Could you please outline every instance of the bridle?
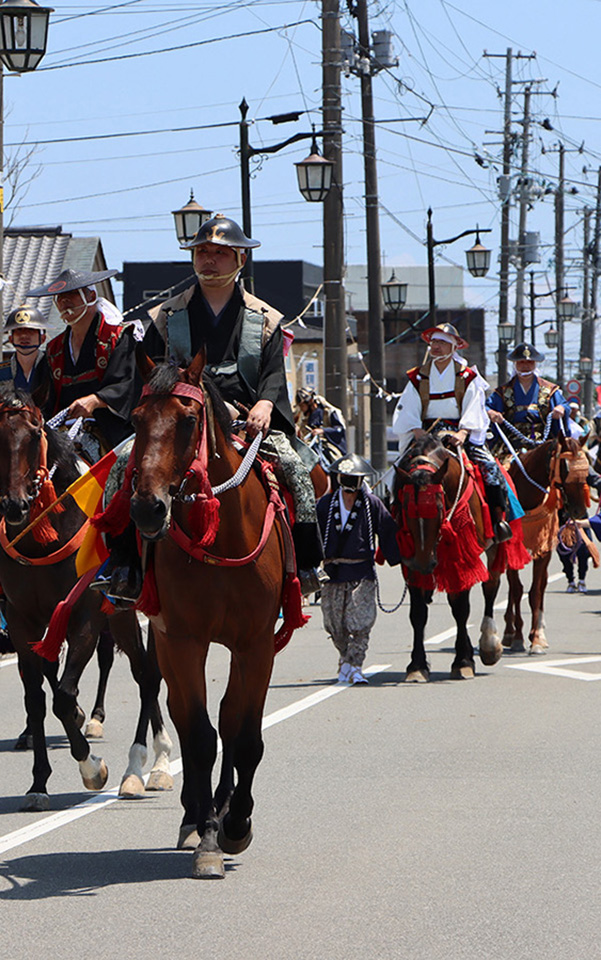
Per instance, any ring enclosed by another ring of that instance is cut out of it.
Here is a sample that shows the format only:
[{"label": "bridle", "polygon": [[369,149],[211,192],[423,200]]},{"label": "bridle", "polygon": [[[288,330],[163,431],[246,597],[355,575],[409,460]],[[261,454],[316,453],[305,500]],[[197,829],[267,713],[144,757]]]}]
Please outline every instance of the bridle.
[{"label": "bridle", "polygon": [[[26,481],[30,478],[33,471],[33,476],[27,486],[26,498],[30,504],[34,503],[38,496],[42,485],[52,475],[47,466],[48,441],[43,426],[43,418],[40,410],[36,407],[31,407],[23,401],[17,398],[13,398],[3,402],[0,406],[0,418],[16,416],[24,411],[33,415],[39,421],[33,425],[41,427],[38,467],[30,465],[21,480]],[[52,473],[57,468],[53,467]]]}]

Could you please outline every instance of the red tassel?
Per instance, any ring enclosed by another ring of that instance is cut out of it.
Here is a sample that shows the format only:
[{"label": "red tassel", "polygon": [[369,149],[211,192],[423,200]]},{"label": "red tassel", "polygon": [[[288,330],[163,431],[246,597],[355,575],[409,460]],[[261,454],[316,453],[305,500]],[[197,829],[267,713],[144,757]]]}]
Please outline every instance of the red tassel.
[{"label": "red tassel", "polygon": [[188,512],[188,519],[193,543],[205,548],[212,545],[218,533],[220,517],[219,513],[220,501],[213,496],[209,497],[203,494],[199,494]]},{"label": "red tassel", "polygon": [[476,584],[488,580],[488,572],[480,557],[481,548],[476,535],[475,527],[470,515],[464,518],[458,519],[457,527],[447,521],[443,522],[438,550],[438,561],[435,572],[437,590],[449,593],[458,593],[470,589]]},{"label": "red tassel", "polygon": [[[57,500],[56,492],[52,481],[47,475],[41,485],[38,493],[30,512],[30,521],[34,520]],[[49,514],[41,520],[32,530],[32,534],[36,542],[45,545],[54,542],[58,540],[58,534],[52,525]],[[57,504],[55,509],[56,513],[64,512],[65,507],[61,504]]]},{"label": "red tassel", "polygon": [[155,616],[159,614],[160,610],[160,604],[154,569],[154,561],[150,560],[145,573],[141,595],[135,605],[135,609],[140,611],[148,616]]},{"label": "red tassel", "polygon": [[62,646],[65,640],[71,611],[71,605],[67,598],[58,604],[53,613],[46,635],[43,640],[35,644],[32,648],[34,653],[51,662],[55,662],[58,660]]},{"label": "red tassel", "polygon": [[97,513],[91,520],[92,525],[98,529],[100,533],[107,533],[112,536],[116,536],[122,533],[128,525],[130,520],[131,487],[127,491],[121,487],[112,498],[108,506],[104,512]]},{"label": "red tassel", "polygon": [[304,626],[310,618],[302,612],[302,596],[300,582],[296,575],[288,574],[284,583],[282,598],[283,623],[274,638],[274,649],[276,654],[286,646],[295,630]]}]

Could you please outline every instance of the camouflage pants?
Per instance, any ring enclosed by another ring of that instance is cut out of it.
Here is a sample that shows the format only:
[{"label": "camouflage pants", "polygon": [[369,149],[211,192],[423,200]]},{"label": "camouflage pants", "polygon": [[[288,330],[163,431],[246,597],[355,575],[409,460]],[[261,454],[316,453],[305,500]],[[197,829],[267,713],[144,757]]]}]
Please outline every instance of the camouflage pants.
[{"label": "camouflage pants", "polygon": [[283,432],[271,430],[262,442],[260,448],[260,454],[265,455],[269,460],[274,459],[274,468],[279,480],[284,483],[290,492],[294,502],[296,523],[317,523],[314,489],[308,468],[291,444],[289,439]]},{"label": "camouflage pants", "polygon": [[324,626],[340,655],[340,662],[346,662],[354,666],[361,667],[366,656],[371,630],[376,620],[376,585],[374,580],[366,580],[336,583],[328,582],[321,587],[321,603]]}]

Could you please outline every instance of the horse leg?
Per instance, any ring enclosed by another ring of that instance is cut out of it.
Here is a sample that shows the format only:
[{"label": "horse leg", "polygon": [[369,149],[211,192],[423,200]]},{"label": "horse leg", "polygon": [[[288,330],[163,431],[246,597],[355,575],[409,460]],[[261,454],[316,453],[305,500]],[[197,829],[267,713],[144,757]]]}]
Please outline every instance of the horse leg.
[{"label": "horse leg", "polygon": [[494,548],[487,553],[489,573],[489,579],[482,584],[484,600],[484,613],[480,629],[479,648],[479,653],[481,661],[484,665],[489,666],[495,665],[502,656],[503,646],[499,637],[494,617],[494,603],[498,593],[500,582],[500,574],[491,572],[496,551]]},{"label": "horse leg", "polygon": [[504,647],[509,648],[511,652],[524,652],[523,627],[523,620],[521,614],[521,601],[523,593],[523,586],[518,571],[512,570],[507,570],[507,576],[509,589],[508,596],[508,602],[505,617],[506,626],[502,642]]},{"label": "horse leg", "polygon": [[95,624],[84,604],[76,607],[70,618],[68,637],[69,649],[64,670],[57,687],[54,691],[53,711],[62,724],[69,741],[71,754],[78,763],[84,786],[90,790],[101,790],[106,784],[108,777],[108,769],[103,759],[92,754],[88,742],[81,730],[81,710],[77,702],[79,680],[95,649],[100,625],[97,616]]},{"label": "horse leg", "polygon": [[534,560],[533,567],[532,585],[529,594],[529,600],[532,618],[529,638],[531,645],[529,652],[530,655],[544,654],[548,646],[544,626],[544,596],[548,580],[548,568],[551,556],[550,550],[547,554]]},{"label": "horse leg", "polygon": [[103,725],[105,718],[105,699],[108,679],[114,660],[114,642],[109,630],[103,629],[100,634],[97,647],[97,657],[99,669],[99,678],[95,704],[85,730],[85,736],[89,738],[98,739],[103,736]]},{"label": "horse leg", "polygon": [[448,601],[457,625],[457,631],[455,649],[455,657],[451,669],[450,677],[455,680],[472,679],[475,673],[474,651],[467,630],[467,624],[470,612],[469,589],[455,594],[448,594]]},{"label": "horse leg", "polygon": [[[20,810],[28,812],[41,812],[49,809],[49,798],[47,790],[47,782],[51,773],[46,742],[44,724],[46,712],[46,701],[43,685],[44,670],[47,674],[56,673],[56,664],[43,665],[39,658],[29,652],[19,653],[19,670],[24,689],[24,697],[28,729],[32,738],[33,758],[33,781],[22,802]],[[18,651],[21,646],[13,629],[11,635]]]},{"label": "horse leg", "polygon": [[413,630],[413,646],[411,660],[407,668],[405,682],[427,682],[430,677],[430,668],[426,655],[424,643],[425,629],[428,617],[428,607],[432,599],[432,592],[414,587],[409,587],[410,603],[410,620]]},{"label": "horse leg", "polygon": [[253,651],[252,657],[245,657],[233,651],[228,686],[220,707],[220,732],[225,750],[231,751],[231,759],[237,775],[237,781],[227,803],[226,796],[229,774],[229,756],[222,772],[219,794],[219,799],[227,809],[220,822],[219,845],[226,854],[238,854],[248,847],[252,839],[252,823],[251,816],[253,808],[252,785],[256,770],[263,756],[264,746],[261,729],[264,706],[273,665],[273,630],[264,636],[258,650]]},{"label": "horse leg", "polygon": [[[138,799],[144,796],[143,769],[147,760],[147,733],[149,721],[152,719],[157,728],[157,737],[161,743],[162,721],[158,704],[160,677],[156,663],[156,656],[152,658],[154,669],[144,645],[137,617],[133,611],[125,611],[113,615],[109,621],[112,634],[119,649],[123,651],[128,658],[132,675],[139,688],[140,698],[140,712],[132,746],[129,752],[128,765],[120,783],[119,796],[123,799]],[[155,770],[155,784],[153,789],[172,789],[173,781],[169,768],[169,754],[171,742],[165,730],[162,745],[164,753],[160,760],[167,759],[161,770]]]},{"label": "horse leg", "polygon": [[168,687],[168,708],[179,736],[183,766],[183,783],[181,797],[184,813],[178,841],[178,848],[188,848],[196,830],[200,841],[194,852],[192,876],[201,879],[221,879],[225,877],[224,857],[218,843],[219,823],[213,798],[212,773],[217,754],[217,733],[210,721],[206,706],[206,684],[205,669],[208,646],[197,639],[186,642],[180,639],[173,646],[164,632],[154,629],[159,665]]},{"label": "horse leg", "polygon": [[150,719],[153,735],[154,762],[149,774],[146,786],[146,791],[163,791],[172,790],[174,782],[170,767],[170,759],[173,745],[170,737],[165,727],[159,703],[159,693],[162,676],[159,669],[153,631],[150,622],[148,628],[147,657],[146,661],[147,677],[151,699]]}]

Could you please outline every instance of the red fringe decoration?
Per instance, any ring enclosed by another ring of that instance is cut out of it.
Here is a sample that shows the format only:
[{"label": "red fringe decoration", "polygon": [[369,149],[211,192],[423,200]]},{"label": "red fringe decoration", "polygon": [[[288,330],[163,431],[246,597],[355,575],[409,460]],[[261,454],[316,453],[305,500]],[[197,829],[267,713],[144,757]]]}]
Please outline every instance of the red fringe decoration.
[{"label": "red fringe decoration", "polygon": [[[38,494],[30,511],[30,521],[34,520],[57,500],[56,492],[52,480],[46,475],[42,483]],[[59,540],[58,534],[52,525],[49,514],[41,520],[32,530],[32,534],[37,543],[46,545]],[[55,506],[56,513],[64,512],[65,509],[62,503]]]},{"label": "red fringe decoration", "polygon": [[96,575],[98,568],[93,568],[78,580],[65,599],[58,604],[53,613],[45,637],[33,646],[33,652],[52,662],[57,662],[62,645],[66,638],[70,615],[74,605],[82,595]]},{"label": "red fringe decoration", "polygon": [[310,618],[302,613],[302,596],[300,582],[296,575],[288,574],[284,583],[282,599],[283,623],[274,638],[274,647],[276,655],[286,646],[295,630],[304,626]]},{"label": "red fringe decoration", "polygon": [[107,533],[113,536],[121,534],[126,528],[130,520],[131,485],[128,490],[121,488],[115,493],[108,506],[103,512],[97,514],[91,518],[91,524],[98,529],[100,533]]},{"label": "red fringe decoration", "polygon": [[481,547],[477,538],[475,526],[470,513],[468,504],[463,508],[458,508],[453,517],[453,523],[444,522],[441,529],[441,536],[438,547],[438,562],[435,570],[436,586],[439,591],[450,593],[458,593],[470,589],[476,584],[488,580],[488,572],[480,557]]},{"label": "red fringe decoration", "polygon": [[116,606],[111,602],[107,596],[103,596],[100,611],[107,616],[110,616],[116,612]]},{"label": "red fringe decoration", "polygon": [[188,517],[193,544],[206,548],[212,545],[218,533],[220,517],[219,512],[220,502],[217,498],[203,494],[198,494],[195,501],[189,510]]},{"label": "red fringe decoration", "polygon": [[152,557],[148,563],[144,578],[142,591],[134,609],[139,610],[148,616],[154,616],[159,614],[160,610],[160,605],[154,567],[154,560]]}]

